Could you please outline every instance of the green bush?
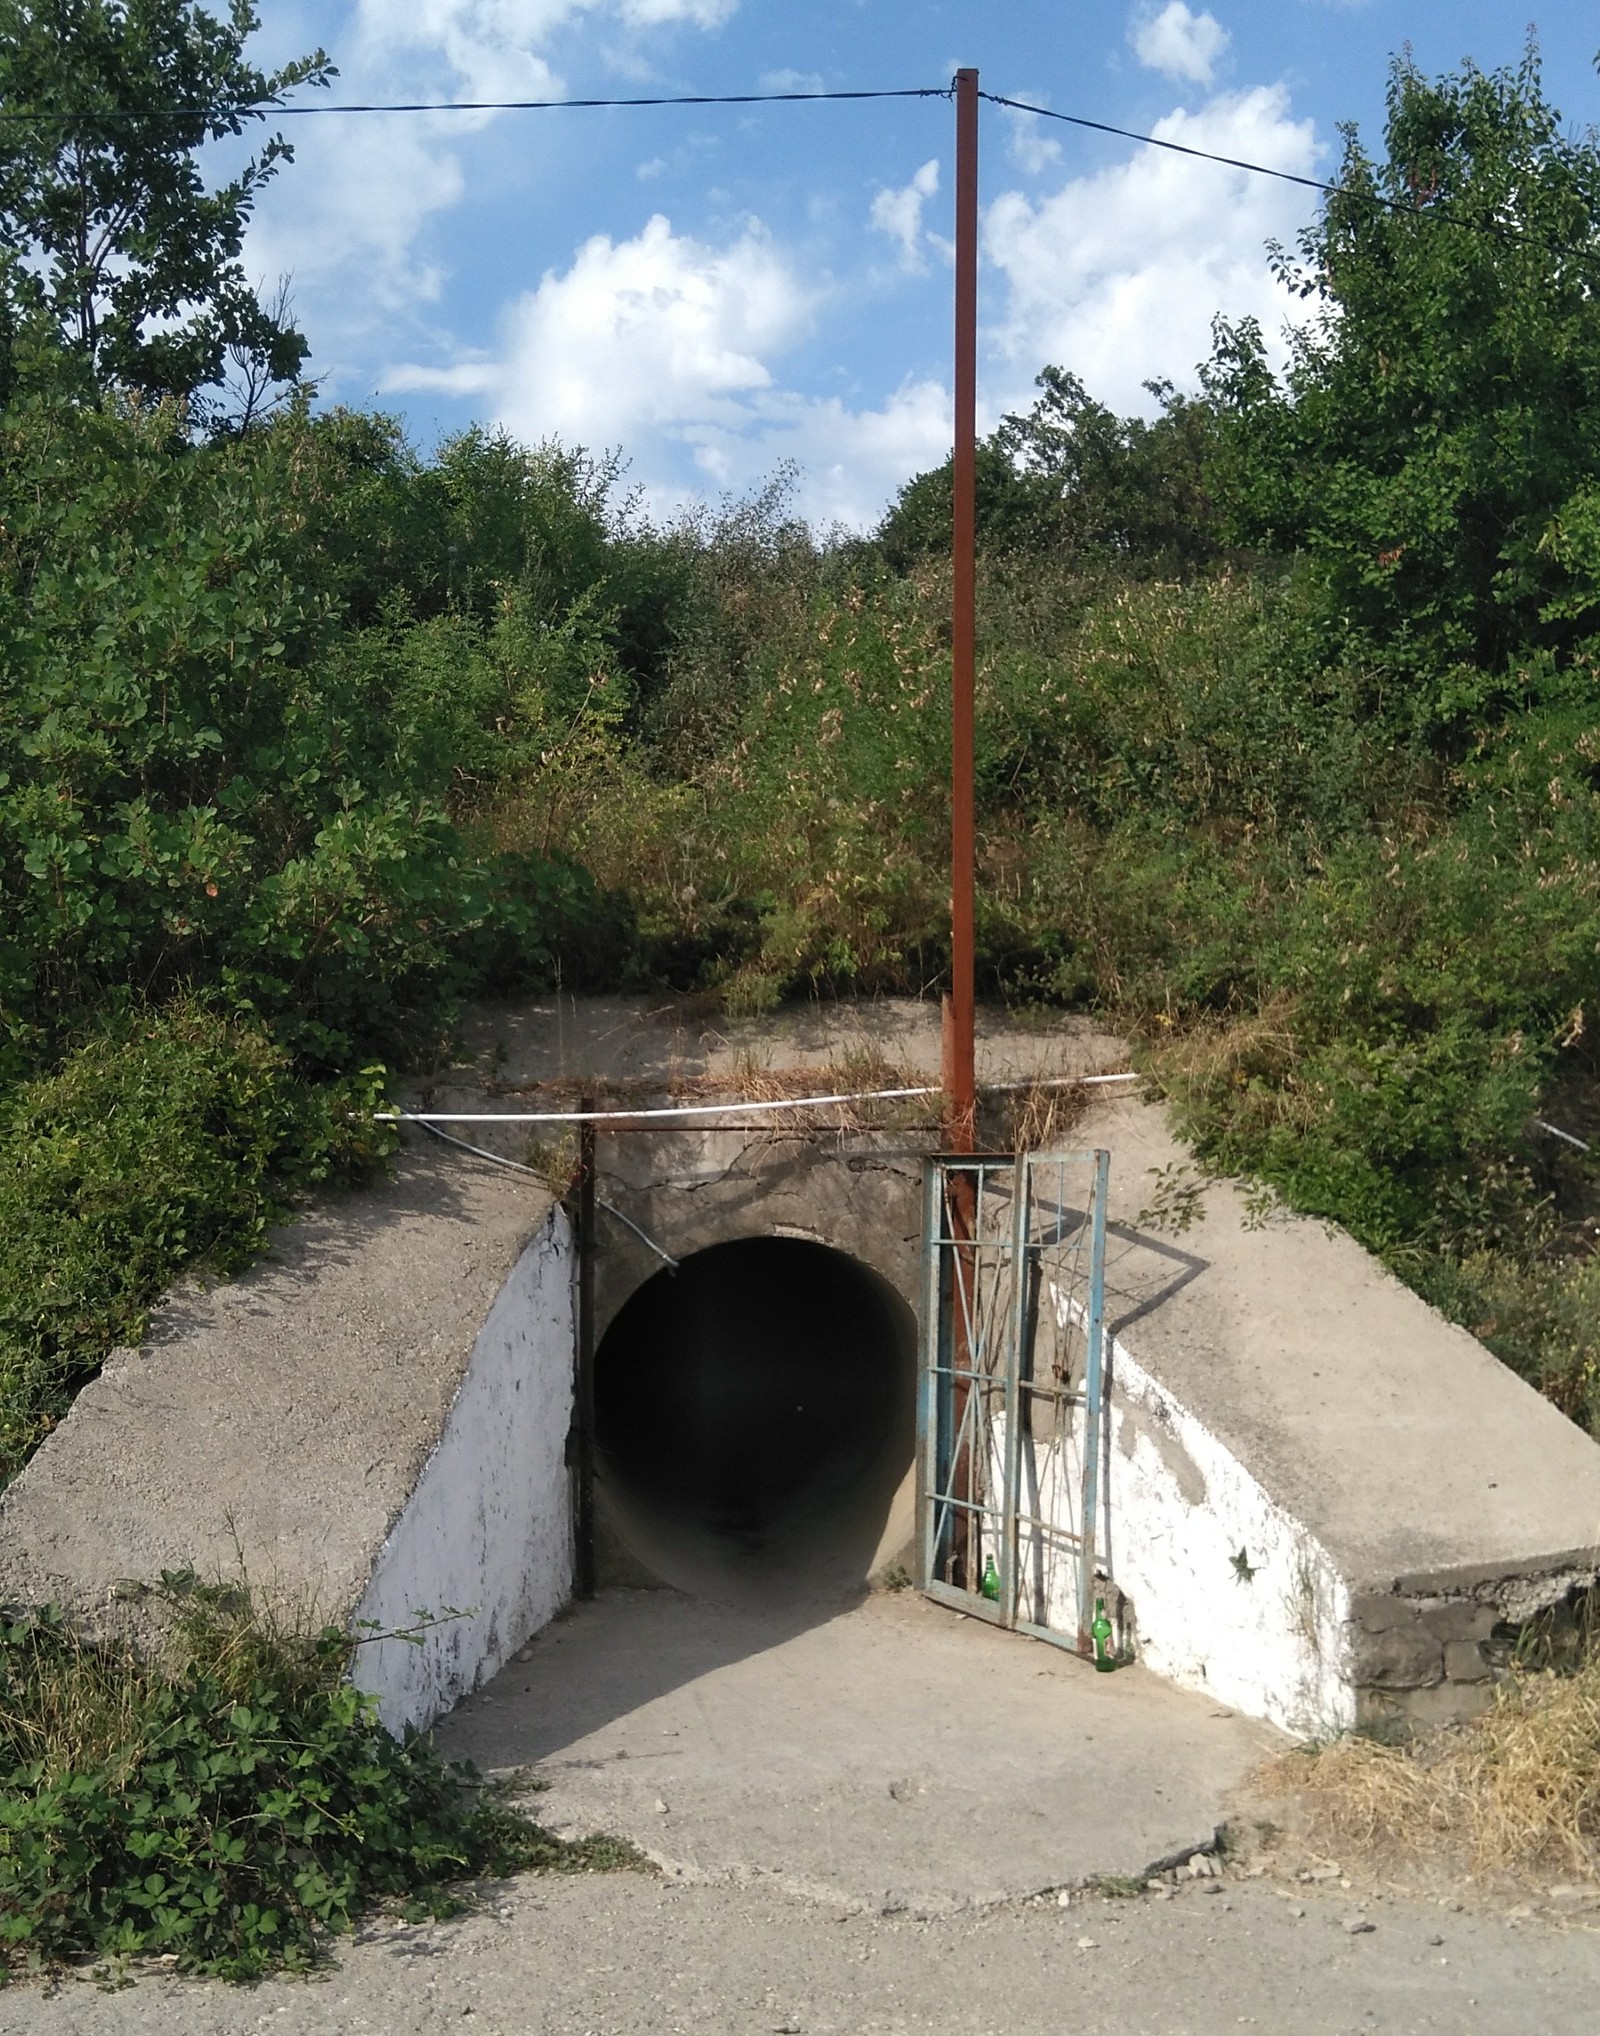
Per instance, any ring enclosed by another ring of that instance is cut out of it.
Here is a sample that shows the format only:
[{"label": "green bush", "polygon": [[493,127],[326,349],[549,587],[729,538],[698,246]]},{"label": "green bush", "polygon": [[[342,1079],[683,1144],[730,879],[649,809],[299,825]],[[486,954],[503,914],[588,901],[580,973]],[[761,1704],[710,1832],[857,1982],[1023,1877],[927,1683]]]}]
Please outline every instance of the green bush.
[{"label": "green bush", "polygon": [[485,1792],[469,1769],[443,1763],[424,1739],[395,1740],[351,1681],[353,1646],[336,1627],[305,1633],[263,1617],[247,1588],[207,1586],[175,1574],[156,1593],[172,1619],[164,1661],[145,1660],[118,1645],[84,1643],[52,1613],[0,1622],[0,1973],[85,1959],[174,1956],[179,1970],[247,1980],[273,1968],[306,1969],[374,1903],[398,1904],[409,1914],[446,1912],[452,1881],[532,1867],[589,1868],[631,1864],[637,1856],[619,1841],[559,1842]]},{"label": "green bush", "polygon": [[71,1054],[57,1072],[20,1085],[0,1102],[0,1478],[12,1476],[116,1342],[139,1340],[151,1305],[178,1274],[194,1265],[224,1271],[249,1261],[296,1195],[330,1180],[360,1178],[378,1162],[390,1141],[372,1117],[382,1070],[314,1086],[295,1079],[287,1053],[257,1029],[226,1021],[190,1003],[156,1014],[132,1012]]}]

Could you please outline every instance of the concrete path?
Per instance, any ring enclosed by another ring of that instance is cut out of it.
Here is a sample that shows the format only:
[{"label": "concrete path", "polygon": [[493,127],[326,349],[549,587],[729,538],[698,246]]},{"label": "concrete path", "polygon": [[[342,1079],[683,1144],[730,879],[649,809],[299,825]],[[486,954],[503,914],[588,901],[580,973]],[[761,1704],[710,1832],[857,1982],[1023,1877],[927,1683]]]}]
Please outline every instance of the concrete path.
[{"label": "concrete path", "polygon": [[0,2036],[484,2036],[1119,2036],[1500,2036],[1594,2036],[1600,1994],[1600,1937],[1390,1900],[1354,1907],[1355,1897],[1230,1882],[1208,1897],[1195,1888],[1167,1900],[1030,1904],[933,1920],[851,1914],[761,1889],[691,1887],[625,1873],[567,1879],[529,1877],[495,1892],[482,1912],[445,1925],[374,1926],[320,1979],[243,1988],[146,1976],[122,1992],[83,1975],[47,1994],[30,1985],[0,1993]]},{"label": "concrete path", "polygon": [[876,1912],[886,1907],[932,1914],[1141,1868],[1212,1838],[1230,1789],[1280,1741],[1276,1734],[1133,1668],[1109,1677],[1043,1643],[997,1632],[909,1593],[871,1595],[850,1608],[727,1609],[665,1591],[616,1591],[558,1621],[438,1729],[443,1749],[490,1772],[531,1769],[546,1786],[536,1811],[553,1828],[622,1833],[682,1880],[764,1881]]}]

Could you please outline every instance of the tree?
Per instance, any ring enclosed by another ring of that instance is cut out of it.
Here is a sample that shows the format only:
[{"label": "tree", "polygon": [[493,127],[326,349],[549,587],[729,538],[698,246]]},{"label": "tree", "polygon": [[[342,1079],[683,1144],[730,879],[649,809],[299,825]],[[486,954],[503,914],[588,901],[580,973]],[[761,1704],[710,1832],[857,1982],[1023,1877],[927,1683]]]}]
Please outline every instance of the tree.
[{"label": "tree", "polygon": [[[1176,394],[1168,382],[1146,385],[1163,406],[1156,420],[1120,416],[1090,397],[1076,374],[1048,365],[1035,383],[1042,392],[1029,412],[1006,415],[995,432],[976,447],[976,514],[978,547],[991,553],[1064,553],[1086,564],[1116,563],[1136,571],[1180,572],[1216,555],[1215,520],[1204,479],[1213,423],[1209,407]],[[878,533],[890,567],[902,573],[923,557],[948,555],[953,501],[950,461],[906,485]]]},{"label": "tree", "polygon": [[238,136],[296,86],[325,84],[335,74],[321,50],[269,74],[245,61],[244,44],[259,22],[249,0],[233,0],[223,21],[190,0],[0,0],[0,279],[9,331],[44,329],[63,345],[96,390],[119,386],[152,398],[189,397],[221,380],[225,360],[251,364],[256,384],[295,377],[309,348],[280,303],[265,308],[247,281],[240,257],[245,228],[260,190],[293,152],[279,134],[229,181],[209,191],[195,156],[204,143]]},{"label": "tree", "polygon": [[1516,68],[1489,74],[1470,66],[1433,81],[1404,58],[1391,67],[1383,160],[1375,163],[1348,129],[1339,189],[1301,239],[1298,259],[1279,253],[1280,273],[1315,309],[1293,337],[1286,376],[1274,377],[1256,325],[1222,326],[1204,382],[1220,417],[1216,480],[1236,542],[1304,553],[1322,584],[1326,616],[1404,680],[1408,711],[1424,726],[1442,728],[1490,697],[1494,677],[1531,654],[1560,661],[1600,628],[1600,157],[1593,135],[1569,136],[1543,94],[1536,50]]},{"label": "tree", "polygon": [[1151,421],[1135,416],[1123,417],[1089,396],[1079,376],[1050,365],[1036,378],[1041,394],[1028,413],[1006,415],[993,440],[1024,475],[1045,483],[1060,503],[1064,534],[1075,549],[1137,567],[1176,570],[1201,564],[1215,555],[1214,515],[1205,478],[1214,421],[1208,406],[1180,395],[1169,381],[1148,381],[1144,387],[1160,403],[1162,415]]}]

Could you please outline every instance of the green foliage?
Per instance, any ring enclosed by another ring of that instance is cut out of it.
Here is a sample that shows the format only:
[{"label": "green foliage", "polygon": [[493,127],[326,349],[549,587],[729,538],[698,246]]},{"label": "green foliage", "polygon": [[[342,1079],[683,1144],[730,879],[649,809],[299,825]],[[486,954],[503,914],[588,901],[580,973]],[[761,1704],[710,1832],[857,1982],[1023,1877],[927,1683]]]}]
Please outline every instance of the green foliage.
[{"label": "green foliage", "polygon": [[[0,642],[10,711],[0,727],[0,1023],[18,1051],[55,1034],[129,983],[156,999],[200,982],[263,1014],[309,1059],[340,1067],[370,1050],[396,1052],[467,982],[460,951],[508,888],[504,872],[467,846],[457,822],[594,727],[613,727],[630,697],[610,651],[610,623],[589,587],[534,594],[555,548],[530,538],[523,583],[506,588],[491,622],[455,609],[411,630],[401,614],[358,632],[344,618],[371,504],[345,501],[353,433],[340,418],[325,426],[297,411],[241,439],[196,448],[175,443],[160,415],[96,410],[55,399],[18,404],[0,418]],[[401,493],[416,479],[390,438],[368,432],[361,455]],[[547,474],[544,499],[568,484]]]},{"label": "green foliage", "polygon": [[1600,307],[1594,291],[1600,224],[1600,147],[1592,135],[1571,136],[1543,96],[1535,51],[1516,70],[1426,79],[1407,57],[1391,71],[1385,158],[1375,163],[1349,131],[1338,192],[1282,271],[1318,314],[1296,339],[1285,383],[1273,381],[1256,327],[1222,328],[1206,381],[1220,421],[1216,487],[1236,542],[1304,551],[1317,567],[1329,630],[1359,630],[1399,681],[1395,711],[1430,733],[1477,725],[1503,707],[1507,662],[1542,648],[1564,655],[1600,624],[1600,552],[1595,549],[1595,476],[1600,467]]},{"label": "green foliage", "polygon": [[22,1084],[0,1101],[0,1476],[11,1477],[115,1342],[139,1340],[150,1305],[183,1269],[200,1263],[224,1271],[249,1261],[294,1196],[327,1181],[360,1178],[380,1160],[390,1141],[370,1116],[380,1094],[381,1069],[312,1088],[293,1079],[287,1054],[259,1033],[182,1004],[158,1015],[134,1011],[70,1055],[57,1072]]},{"label": "green foliage", "polygon": [[[819,539],[793,516],[787,474],[754,498],[658,527],[617,496],[615,464],[474,430],[419,458],[391,420],[293,405],[250,431],[197,443],[180,408],[99,400],[44,372],[0,414],[0,1081],[101,1082],[106,1132],[81,1180],[117,1185],[101,1228],[38,1213],[69,1208],[29,1132],[15,1243],[0,1244],[7,1466],[187,1258],[247,1250],[250,1227],[337,1154],[309,1081],[430,1053],[461,996],[549,982],[690,987],[752,1010],[796,994],[927,991],[946,965],[949,467],[917,478],[872,540]],[[1393,71],[1384,159],[1349,138],[1341,188],[1285,269],[1316,314],[1277,380],[1255,329],[1222,327],[1197,400],[1157,384],[1158,416],[1117,418],[1060,366],[980,450],[979,971],[990,995],[1093,1006],[1143,1038],[1206,1162],[1268,1181],[1292,1204],[1338,1220],[1475,1326],[1581,1419],[1600,1420],[1595,1351],[1580,1322],[1591,1295],[1590,1176],[1533,1135],[1552,1098],[1588,1128],[1600,962],[1600,349],[1591,273],[1600,207],[1600,148],[1562,132],[1531,58],[1515,73]],[[140,1025],[219,1028],[202,1072],[163,1118],[134,1049]],[[141,1139],[178,1200],[134,1193]]]},{"label": "green foliage", "polygon": [[[996,432],[976,449],[976,515],[979,548],[997,557],[1041,552],[1066,556],[1081,565],[1119,568],[1142,575],[1189,571],[1214,559],[1219,550],[1207,476],[1215,429],[1211,406],[1186,399],[1165,382],[1148,385],[1163,407],[1156,421],[1119,416],[1090,397],[1077,375],[1051,365],[1036,378],[1042,393],[1028,413],[1005,416]],[[899,573],[949,553],[953,510],[951,464],[947,462],[906,485],[879,530],[877,542],[891,568]]]},{"label": "green foliage", "polygon": [[203,144],[238,135],[298,85],[325,83],[334,73],[321,51],[269,74],[246,62],[242,48],[259,23],[249,0],[234,0],[221,21],[190,0],[0,0],[0,99],[8,112],[0,136],[0,246],[10,258],[0,273],[11,326],[36,320],[63,343],[93,389],[122,388],[155,398],[190,395],[220,380],[228,353],[277,382],[297,376],[308,346],[282,315],[263,307],[246,280],[241,258],[243,235],[259,191],[293,152],[278,135],[227,184],[209,189],[195,156]]},{"label": "green foliage", "polygon": [[348,1676],[359,1673],[348,1637],[334,1627],[306,1633],[264,1617],[245,1588],[208,1586],[183,1573],[166,1577],[156,1594],[171,1619],[165,1661],[145,1661],[120,1646],[83,1643],[52,1613],[0,1621],[0,1960],[13,1972],[84,1959],[174,1956],[178,1970],[247,1980],[273,1969],[306,1970],[373,1905],[396,1905],[415,1917],[461,1905],[450,1883],[536,1867],[578,1871],[637,1863],[632,1849],[613,1840],[558,1841],[484,1790],[470,1769],[443,1763],[424,1739],[394,1740]]}]

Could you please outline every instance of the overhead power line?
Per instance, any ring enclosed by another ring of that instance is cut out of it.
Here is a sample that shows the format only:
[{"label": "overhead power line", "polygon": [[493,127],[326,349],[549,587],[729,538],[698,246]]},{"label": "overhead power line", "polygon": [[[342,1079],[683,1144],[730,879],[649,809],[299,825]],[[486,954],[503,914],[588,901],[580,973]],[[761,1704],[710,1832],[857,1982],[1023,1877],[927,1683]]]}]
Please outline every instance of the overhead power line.
[{"label": "overhead power line", "polygon": [[1576,251],[1505,221],[1463,219],[1447,211],[1430,209],[1411,201],[1389,197],[1374,191],[1359,191],[1346,184],[1330,182],[1084,117],[982,91],[979,96],[992,104],[1206,162],[1218,164],[1357,203],[1401,217],[1422,219],[1431,223],[1452,225],[1473,232],[1567,257]]},{"label": "overhead power line", "polygon": [[[267,103],[229,107],[127,107],[52,109],[0,107],[0,123],[71,124],[165,119],[220,120],[381,115],[562,111],[954,99],[955,84],[942,86],[743,93],[491,100]],[[982,90],[978,97],[1002,108],[1288,184],[1329,197],[1342,197],[1400,217],[1414,217],[1570,256],[1576,251],[1504,221],[1464,219],[1408,201],[1334,182]]]},{"label": "overhead power line", "polygon": [[[1227,166],[1331,195],[1346,193],[1346,187],[1243,159],[1225,155],[1182,143],[984,91],[979,97],[995,105],[1194,158]],[[1379,204],[1392,204],[1396,201],[1378,199]]]},{"label": "overhead power line", "polygon": [[392,114],[540,111],[845,101],[952,98],[953,86],[908,88],[644,96],[605,98],[558,98],[491,101],[318,102],[284,105],[269,103],[212,109],[201,107],[116,108],[61,110],[0,108],[0,121],[63,123],[169,118],[212,119]]}]

